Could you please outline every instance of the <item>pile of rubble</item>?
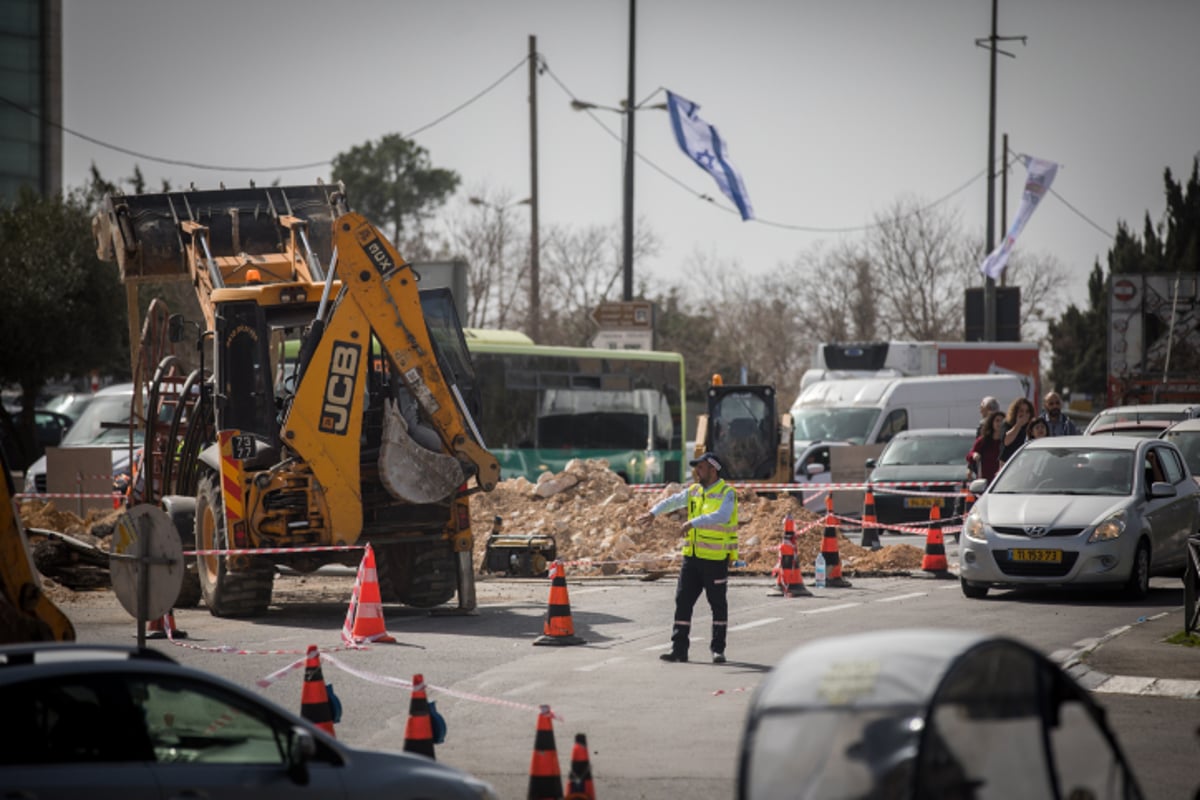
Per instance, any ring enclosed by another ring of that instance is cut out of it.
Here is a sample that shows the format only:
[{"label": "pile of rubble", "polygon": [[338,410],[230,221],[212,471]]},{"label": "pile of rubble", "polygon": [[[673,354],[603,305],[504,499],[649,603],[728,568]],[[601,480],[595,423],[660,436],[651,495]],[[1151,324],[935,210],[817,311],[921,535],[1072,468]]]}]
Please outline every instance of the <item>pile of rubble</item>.
[{"label": "pile of rubble", "polygon": [[[683,488],[677,483],[649,493],[627,485],[600,460],[571,461],[561,473],[543,472],[535,484],[523,478],[501,481],[492,492],[472,495],[471,512],[476,529],[475,563],[482,568],[489,526],[495,516],[501,517],[504,534],[554,536],[559,558],[572,563],[571,574],[622,574],[659,572],[677,568],[681,542],[681,523],[687,518],[682,511],[658,517],[644,528],[635,519],[659,500]],[[805,572],[810,575],[825,531],[824,518],[808,511],[791,495],[771,497],[739,489],[738,502],[740,556],[747,564],[742,573],[768,573],[776,564],[786,515],[791,514],[796,526],[798,556]],[[905,573],[920,568],[923,550],[910,545],[893,545],[874,552],[853,543],[838,531],[838,550],[844,575],[875,575]]]}]

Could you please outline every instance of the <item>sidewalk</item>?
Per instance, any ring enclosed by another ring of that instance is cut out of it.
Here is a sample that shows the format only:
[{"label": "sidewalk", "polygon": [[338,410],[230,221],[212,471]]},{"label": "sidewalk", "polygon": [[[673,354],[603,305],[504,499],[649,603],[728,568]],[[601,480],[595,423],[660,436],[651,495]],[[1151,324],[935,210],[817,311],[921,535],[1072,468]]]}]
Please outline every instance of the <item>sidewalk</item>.
[{"label": "sidewalk", "polygon": [[1138,620],[1135,624],[1114,629],[1098,639],[1077,643],[1079,650],[1054,653],[1053,658],[1084,688],[1097,693],[1130,694],[1167,697],[1179,699],[1200,699],[1200,647],[1189,647],[1167,643],[1164,639],[1182,631],[1184,623],[1182,608]]}]

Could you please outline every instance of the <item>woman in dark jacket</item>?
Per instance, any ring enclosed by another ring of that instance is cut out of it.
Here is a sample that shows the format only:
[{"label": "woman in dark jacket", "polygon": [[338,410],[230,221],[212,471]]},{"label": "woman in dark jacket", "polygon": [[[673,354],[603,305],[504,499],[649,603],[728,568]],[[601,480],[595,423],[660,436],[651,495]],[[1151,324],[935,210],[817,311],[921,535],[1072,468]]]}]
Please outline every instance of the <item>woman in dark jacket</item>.
[{"label": "woman in dark jacket", "polygon": [[1001,453],[1005,431],[1005,413],[997,411],[991,414],[987,421],[987,433],[977,438],[967,456],[968,469],[978,478],[985,478],[990,482],[999,470]]},{"label": "woman in dark jacket", "polygon": [[1005,431],[1000,459],[1000,464],[1003,465],[1025,442],[1027,425],[1034,419],[1035,415],[1033,404],[1026,398],[1021,397],[1014,400],[1008,408]]}]

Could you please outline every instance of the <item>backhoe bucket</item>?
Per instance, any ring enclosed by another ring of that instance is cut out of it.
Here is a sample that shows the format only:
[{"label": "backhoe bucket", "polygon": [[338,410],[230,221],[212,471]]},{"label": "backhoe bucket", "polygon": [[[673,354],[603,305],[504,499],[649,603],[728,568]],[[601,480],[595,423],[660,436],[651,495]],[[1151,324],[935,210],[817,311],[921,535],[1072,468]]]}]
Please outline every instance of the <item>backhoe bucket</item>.
[{"label": "backhoe bucket", "polygon": [[332,246],[332,222],[342,212],[343,188],[340,184],[227,189],[132,195],[108,195],[92,223],[100,260],[118,262],[122,282],[187,276],[189,270],[185,239],[180,224],[189,220],[208,227],[210,252],[255,255],[282,253],[290,232],[279,223],[282,216],[293,216],[307,223],[309,246],[324,265],[330,262]]},{"label": "backhoe bucket", "polygon": [[431,503],[440,501],[451,495],[466,479],[461,464],[454,456],[429,450],[416,442],[409,433],[409,426],[395,402],[389,400],[385,405],[383,436],[379,459],[380,480],[387,490],[394,498],[414,503]]}]

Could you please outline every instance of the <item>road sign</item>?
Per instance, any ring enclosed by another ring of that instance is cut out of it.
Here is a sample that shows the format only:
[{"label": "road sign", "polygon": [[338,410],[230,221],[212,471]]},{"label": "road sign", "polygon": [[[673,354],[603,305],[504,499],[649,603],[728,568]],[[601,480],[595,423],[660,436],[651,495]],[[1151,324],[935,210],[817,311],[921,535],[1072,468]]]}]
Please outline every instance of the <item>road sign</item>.
[{"label": "road sign", "polygon": [[595,348],[618,350],[653,350],[653,330],[636,330],[602,329],[596,333],[590,345]]},{"label": "road sign", "polygon": [[1133,299],[1136,294],[1136,287],[1130,280],[1126,279],[1117,280],[1113,285],[1113,298],[1120,302],[1127,302]]},{"label": "road sign", "polygon": [[653,304],[649,301],[611,301],[600,303],[591,313],[591,318],[601,329],[610,330],[653,330]]}]

